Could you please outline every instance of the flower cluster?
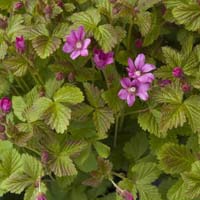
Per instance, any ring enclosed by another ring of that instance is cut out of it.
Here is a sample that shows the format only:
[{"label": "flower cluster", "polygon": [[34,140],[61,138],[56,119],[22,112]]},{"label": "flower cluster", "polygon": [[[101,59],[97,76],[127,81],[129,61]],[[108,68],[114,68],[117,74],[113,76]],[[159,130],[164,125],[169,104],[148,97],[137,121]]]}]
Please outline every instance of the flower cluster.
[{"label": "flower cluster", "polygon": [[123,89],[120,90],[118,94],[119,98],[123,100],[127,101],[128,106],[132,106],[134,103],[137,95],[141,100],[146,101],[148,98],[148,91],[152,82],[154,79],[154,75],[150,72],[156,68],[155,66],[151,64],[145,63],[145,55],[143,54],[139,54],[136,58],[134,62],[130,57],[128,60],[128,68],[127,66],[128,77],[122,78],[120,82]]}]

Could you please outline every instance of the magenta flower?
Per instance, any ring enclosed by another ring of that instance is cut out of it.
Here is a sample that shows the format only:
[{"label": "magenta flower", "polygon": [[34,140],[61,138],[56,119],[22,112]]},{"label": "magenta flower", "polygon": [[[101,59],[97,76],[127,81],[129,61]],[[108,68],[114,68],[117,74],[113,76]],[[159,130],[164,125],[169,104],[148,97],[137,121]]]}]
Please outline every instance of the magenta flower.
[{"label": "magenta flower", "polygon": [[36,200],[47,200],[46,196],[44,195],[46,194],[40,193],[39,193],[36,198]]},{"label": "magenta flower", "polygon": [[74,60],[78,57],[81,56],[88,56],[88,49],[87,49],[90,43],[91,43],[91,39],[87,38],[85,40],[85,33],[84,28],[85,27],[81,26],[75,31],[71,31],[70,35],[66,37],[66,42],[63,47],[63,51],[66,53],[71,53],[70,57]]},{"label": "magenta flower", "polygon": [[183,75],[183,71],[181,67],[175,67],[172,72],[173,76],[177,78],[181,78]]},{"label": "magenta flower", "polygon": [[10,112],[12,105],[12,104],[11,100],[7,97],[2,97],[4,98],[0,99],[0,108],[3,112],[8,113]]},{"label": "magenta flower", "polygon": [[134,104],[136,96],[138,96],[141,100],[146,101],[148,98],[148,94],[147,92],[149,88],[150,87],[148,83],[142,83],[136,80],[132,80],[129,78],[122,78],[120,82],[123,89],[120,90],[118,94],[118,97],[123,100],[127,101],[128,106],[132,106]]},{"label": "magenta flower", "polygon": [[19,36],[21,37],[16,37],[15,44],[16,49],[19,53],[23,53],[25,50],[25,41],[23,36]]},{"label": "magenta flower", "polygon": [[107,66],[106,65],[112,64],[114,62],[113,55],[114,57],[114,53],[112,52],[104,53],[102,50],[98,49],[94,49],[94,55],[93,59],[97,68],[99,69],[103,69]]},{"label": "magenta flower", "polygon": [[129,192],[126,190],[124,190],[122,194],[123,199],[126,200],[134,200],[133,195]]},{"label": "magenta flower", "polygon": [[143,42],[141,38],[139,38],[135,40],[135,47],[138,49],[142,48]]},{"label": "magenta flower", "polygon": [[136,58],[134,62],[133,61],[130,57],[128,60],[128,65],[127,69],[129,77],[132,78],[136,79],[141,82],[146,83],[151,83],[154,79],[154,75],[152,73],[148,73],[151,71],[155,69],[156,68],[155,66],[151,64],[145,63],[145,55],[143,54],[139,54]]}]

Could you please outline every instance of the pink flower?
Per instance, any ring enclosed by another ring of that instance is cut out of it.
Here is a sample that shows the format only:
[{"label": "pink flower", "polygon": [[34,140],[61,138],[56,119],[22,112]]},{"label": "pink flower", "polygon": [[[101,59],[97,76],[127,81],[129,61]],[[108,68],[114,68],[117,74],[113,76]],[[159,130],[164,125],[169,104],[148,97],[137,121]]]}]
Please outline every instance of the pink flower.
[{"label": "pink flower", "polygon": [[3,112],[8,113],[10,112],[12,105],[12,104],[11,100],[7,97],[2,97],[4,98],[0,99],[0,108]]},{"label": "pink flower", "polygon": [[132,78],[136,79],[141,82],[146,83],[151,83],[154,79],[154,75],[152,73],[148,73],[151,71],[155,69],[156,68],[155,66],[151,64],[145,63],[145,55],[143,54],[139,54],[136,58],[134,62],[133,61],[130,57],[128,60],[128,65],[127,69],[129,77]]},{"label": "pink flower", "polygon": [[190,85],[188,83],[184,83],[182,86],[183,93],[184,92],[189,92],[191,89]]},{"label": "pink flower", "polygon": [[70,57],[74,60],[78,57],[81,56],[88,56],[88,49],[87,49],[90,43],[91,43],[91,39],[87,38],[85,40],[85,33],[84,28],[85,27],[81,26],[75,31],[71,31],[70,35],[66,37],[66,42],[63,47],[63,51],[66,53],[71,53]]},{"label": "pink flower", "polygon": [[181,67],[175,67],[172,72],[173,76],[177,78],[181,78],[183,75],[183,71]]},{"label": "pink flower", "polygon": [[118,97],[123,100],[127,101],[127,103],[129,107],[133,105],[135,101],[136,96],[138,96],[141,100],[145,101],[148,100],[148,94],[147,92],[149,88],[150,87],[148,83],[142,83],[136,80],[132,80],[129,78],[122,78],[120,82],[123,89],[120,90],[118,94]]},{"label": "pink flower", "polygon": [[121,194],[124,200],[134,200],[133,195],[129,192],[125,190],[124,190],[122,194]]},{"label": "pink flower", "polygon": [[23,53],[25,50],[25,41],[23,36],[19,36],[21,37],[16,37],[15,44],[16,49],[19,53]]},{"label": "pink flower", "polygon": [[141,38],[139,38],[135,40],[135,47],[138,49],[142,48],[143,42]]},{"label": "pink flower", "polygon": [[94,55],[93,59],[97,68],[99,69],[103,69],[107,66],[106,65],[112,64],[114,62],[113,55],[114,57],[114,53],[112,52],[104,53],[102,50],[98,49],[94,49]]},{"label": "pink flower", "polygon": [[40,193],[39,193],[36,198],[36,200],[47,200],[46,196],[44,195],[46,194]]}]

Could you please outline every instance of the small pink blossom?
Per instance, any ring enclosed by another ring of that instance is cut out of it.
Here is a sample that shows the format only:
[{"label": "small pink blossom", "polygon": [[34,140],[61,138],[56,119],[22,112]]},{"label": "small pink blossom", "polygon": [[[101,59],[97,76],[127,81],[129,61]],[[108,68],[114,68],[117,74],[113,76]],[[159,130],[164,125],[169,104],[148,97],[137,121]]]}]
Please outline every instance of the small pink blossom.
[{"label": "small pink blossom", "polygon": [[16,50],[20,53],[24,53],[25,49],[25,41],[23,36],[19,36],[21,37],[16,37],[15,44]]},{"label": "small pink blossom", "polygon": [[145,63],[145,55],[143,54],[139,54],[136,58],[134,62],[133,61],[130,57],[128,60],[128,65],[127,69],[129,77],[132,78],[136,79],[141,82],[146,83],[150,83],[154,80],[154,76],[150,71],[154,70],[156,68],[155,66],[151,64]]},{"label": "small pink blossom", "polygon": [[21,9],[23,6],[23,2],[19,1],[20,2],[16,2],[14,5],[14,9],[17,10]]},{"label": "small pink blossom", "polygon": [[2,97],[4,98],[0,99],[0,109],[5,113],[9,113],[11,109],[12,105],[12,104],[11,100],[7,97]]},{"label": "small pink blossom", "polygon": [[100,49],[94,49],[94,55],[93,59],[95,64],[98,69],[103,69],[108,65],[113,63],[114,62],[113,55],[114,57],[114,53],[112,52],[104,53],[106,52],[104,52]]},{"label": "small pink blossom", "polygon": [[85,34],[86,34],[83,26],[81,26],[76,30],[71,31],[70,36],[69,34],[66,38],[66,42],[63,47],[63,51],[66,53],[70,53],[70,55],[71,59],[75,60],[77,57],[82,56],[88,56],[88,49],[87,49],[91,42],[91,39],[89,38],[85,38]]},{"label": "small pink blossom", "polygon": [[118,94],[118,97],[121,99],[126,101],[129,107],[131,107],[134,103],[137,95],[141,100],[145,101],[148,100],[148,96],[149,97],[147,92],[149,88],[150,87],[148,83],[142,83],[136,80],[132,80],[129,78],[122,78],[120,82],[123,89],[120,90]]},{"label": "small pink blossom", "polygon": [[172,72],[173,76],[177,78],[181,78],[183,75],[183,71],[181,67],[175,67]]},{"label": "small pink blossom", "polygon": [[46,196],[44,195],[46,194],[40,193],[39,193],[36,198],[36,200],[47,200]]}]

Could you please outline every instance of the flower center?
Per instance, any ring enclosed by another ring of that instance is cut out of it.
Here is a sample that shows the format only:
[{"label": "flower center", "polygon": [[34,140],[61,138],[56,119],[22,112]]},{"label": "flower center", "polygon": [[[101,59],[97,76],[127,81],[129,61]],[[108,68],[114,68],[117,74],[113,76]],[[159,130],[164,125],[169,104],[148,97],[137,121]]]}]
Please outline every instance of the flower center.
[{"label": "flower center", "polygon": [[140,76],[141,75],[141,71],[136,71],[135,74],[136,76]]},{"label": "flower center", "polygon": [[137,92],[136,91],[136,87],[130,87],[132,88],[128,88],[128,92],[133,93]]},{"label": "flower center", "polygon": [[82,48],[82,43],[80,41],[76,43],[76,48],[78,49]]}]

